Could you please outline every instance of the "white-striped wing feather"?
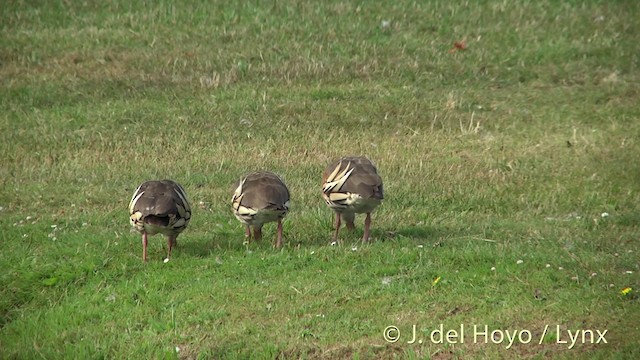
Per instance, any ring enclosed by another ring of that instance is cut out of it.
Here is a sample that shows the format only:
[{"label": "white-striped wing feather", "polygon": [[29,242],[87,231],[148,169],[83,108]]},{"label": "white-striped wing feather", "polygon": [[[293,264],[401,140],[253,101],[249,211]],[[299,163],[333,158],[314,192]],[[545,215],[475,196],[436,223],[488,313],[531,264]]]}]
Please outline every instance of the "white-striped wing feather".
[{"label": "white-striped wing feather", "polygon": [[344,170],[338,174],[341,168],[342,163],[339,163],[331,174],[328,176],[323,185],[323,192],[327,193],[334,192],[339,192],[340,190],[351,174],[355,168],[350,169],[351,163],[348,163]]}]

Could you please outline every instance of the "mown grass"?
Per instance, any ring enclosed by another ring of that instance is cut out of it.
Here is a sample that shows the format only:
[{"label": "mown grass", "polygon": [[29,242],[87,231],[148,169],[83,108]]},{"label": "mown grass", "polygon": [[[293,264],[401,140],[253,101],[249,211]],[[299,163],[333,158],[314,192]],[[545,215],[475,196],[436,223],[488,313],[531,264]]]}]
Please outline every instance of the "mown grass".
[{"label": "mown grass", "polygon": [[[0,355],[4,358],[515,358],[637,358],[640,339],[638,291],[640,219],[638,71],[638,5],[633,2],[564,2],[548,0],[468,3],[396,1],[393,5],[376,2],[154,2],[8,2],[0,13],[2,34],[0,38],[1,210]],[[343,231],[344,246],[330,246],[331,214],[319,195],[320,172],[332,158],[348,154],[366,154],[377,163],[385,184],[385,202],[373,216],[373,244],[360,245],[361,223],[354,235]],[[125,205],[138,183],[151,178],[173,178],[184,185],[194,206],[193,218],[170,262],[162,263],[164,239],[152,238],[149,263],[142,264],[139,234],[130,233]],[[231,183],[247,171],[266,168],[282,175],[291,189],[293,208],[285,222],[285,249],[275,252],[270,245],[276,229],[268,225],[263,243],[243,245],[243,229],[230,212]],[[472,326],[531,331],[533,340],[526,344],[473,343]],[[548,333],[539,345],[545,324],[565,330],[607,329],[606,344],[562,344],[568,334]],[[445,330],[468,327],[464,344],[433,344],[428,335],[442,323]],[[382,331],[391,324],[401,329],[401,341],[386,343]],[[407,344],[414,323],[422,343]],[[467,50],[450,50],[463,39]],[[634,288],[628,296],[619,294],[624,287]]]}]

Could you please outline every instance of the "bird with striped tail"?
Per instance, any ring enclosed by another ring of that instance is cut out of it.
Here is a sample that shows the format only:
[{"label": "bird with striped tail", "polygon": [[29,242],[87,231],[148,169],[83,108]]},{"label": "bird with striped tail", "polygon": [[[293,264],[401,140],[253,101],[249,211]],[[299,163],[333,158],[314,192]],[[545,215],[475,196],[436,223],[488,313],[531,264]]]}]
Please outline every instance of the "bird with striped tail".
[{"label": "bird with striped tail", "polygon": [[333,238],[334,243],[339,241],[339,231],[342,221],[346,222],[346,227],[351,230],[355,228],[354,222],[356,214],[366,214],[362,242],[368,242],[370,235],[371,214],[381,203],[383,199],[383,184],[375,166],[368,158],[359,156],[341,157],[331,163],[324,171],[322,179],[322,195],[326,203],[335,213],[335,230]]},{"label": "bird with striped tail", "polygon": [[165,262],[170,258],[172,249],[177,245],[177,237],[187,226],[191,218],[191,208],[185,191],[181,185],[171,180],[155,180],[145,182],[136,189],[129,204],[130,222],[134,229],[142,234],[143,254],[143,261],[147,262],[147,252],[148,236],[160,233],[166,236],[168,246],[168,253]]},{"label": "bird with striped tail", "polygon": [[247,238],[251,239],[251,228],[253,228],[253,238],[259,241],[262,237],[262,228],[265,223],[277,221],[277,236],[274,246],[281,249],[283,242],[283,229],[282,220],[289,211],[290,195],[289,191],[283,180],[277,175],[271,172],[265,171],[249,173],[239,181],[232,198],[232,202],[233,212],[236,218],[245,225],[245,234]]}]

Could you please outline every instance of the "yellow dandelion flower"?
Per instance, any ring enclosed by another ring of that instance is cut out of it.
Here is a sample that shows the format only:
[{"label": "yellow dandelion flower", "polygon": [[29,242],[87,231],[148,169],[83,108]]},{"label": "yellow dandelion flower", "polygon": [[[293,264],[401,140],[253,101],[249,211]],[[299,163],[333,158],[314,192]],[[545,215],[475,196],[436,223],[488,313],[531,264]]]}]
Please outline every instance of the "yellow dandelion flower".
[{"label": "yellow dandelion flower", "polygon": [[624,288],[620,291],[621,296],[622,295],[626,295],[629,294],[632,290],[632,288],[630,287],[626,287]]}]

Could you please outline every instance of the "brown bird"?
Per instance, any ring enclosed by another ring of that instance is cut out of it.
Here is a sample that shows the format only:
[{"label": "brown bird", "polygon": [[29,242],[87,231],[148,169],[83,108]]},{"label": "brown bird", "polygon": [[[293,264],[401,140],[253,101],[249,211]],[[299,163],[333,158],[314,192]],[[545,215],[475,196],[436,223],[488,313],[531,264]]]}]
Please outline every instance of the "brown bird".
[{"label": "brown bird", "polygon": [[371,213],[383,201],[383,184],[375,166],[367,157],[344,157],[331,163],[325,170],[323,174],[323,197],[328,206],[335,211],[335,232],[332,240],[338,241],[338,235],[341,224],[341,220],[345,221],[348,229],[354,229],[355,214],[366,213],[362,242],[367,242],[370,234]]},{"label": "brown bird", "polygon": [[250,227],[253,227],[253,236],[256,241],[262,239],[262,227],[265,223],[277,221],[277,236],[275,247],[279,249],[282,245],[283,230],[282,225],[282,220],[288,212],[289,208],[290,196],[288,188],[279,176],[271,172],[265,171],[251,173],[244,177],[239,183],[233,195],[232,200],[233,212],[236,218],[246,226],[246,237],[251,238],[251,232]]},{"label": "brown bird", "polygon": [[145,182],[136,189],[129,204],[130,222],[133,227],[142,234],[143,254],[143,261],[147,262],[147,236],[162,233],[167,237],[168,251],[167,259],[169,258],[173,247],[177,245],[177,237],[187,226],[191,217],[191,208],[184,190],[182,186],[171,180],[155,180]]}]

